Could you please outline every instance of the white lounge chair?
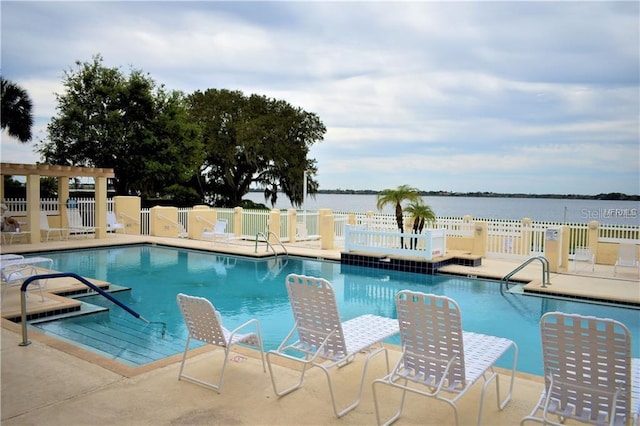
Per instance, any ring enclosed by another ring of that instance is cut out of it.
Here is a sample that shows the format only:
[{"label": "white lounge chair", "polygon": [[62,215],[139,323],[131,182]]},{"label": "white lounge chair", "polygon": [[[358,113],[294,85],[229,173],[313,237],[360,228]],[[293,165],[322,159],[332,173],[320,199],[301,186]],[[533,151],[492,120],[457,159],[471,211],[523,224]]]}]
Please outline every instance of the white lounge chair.
[{"label": "white lounge chair", "polygon": [[112,211],[108,211],[107,214],[107,222],[106,220],[107,226],[107,232],[114,232],[119,229],[121,229],[126,232],[125,224],[121,223],[118,222],[115,213]]},{"label": "white lounge chair", "polygon": [[[373,395],[378,424],[389,424],[399,418],[402,412],[407,391],[446,402],[453,408],[455,423],[458,424],[458,415],[456,403],[480,378],[484,379],[480,400],[477,424],[481,423],[485,390],[492,380],[496,382],[497,402],[498,407],[501,411],[511,399],[518,353],[517,345],[509,339],[488,335],[463,331],[460,310],[456,302],[448,297],[403,290],[396,295],[396,302],[403,352],[401,357],[392,372],[386,376],[373,382]],[[380,411],[378,387],[388,385],[401,389],[402,394],[398,411],[388,420],[383,422]],[[497,361],[510,350],[514,353],[509,392],[501,402],[498,375],[493,369]]]},{"label": "white lounge chair", "polygon": [[[11,286],[16,286],[21,285],[29,276],[36,275],[38,272],[36,265],[42,263],[46,263],[50,271],[53,264],[53,259],[42,257],[37,257],[25,258],[19,255],[12,255],[4,255],[0,260],[0,272],[2,287],[2,303],[4,302],[7,290]],[[46,279],[43,284],[40,279],[36,283],[39,289],[42,300],[44,303],[43,288],[46,284]]]},{"label": "white lounge chair", "polygon": [[18,240],[22,238],[23,237],[27,237],[32,232],[28,231],[23,231],[18,228],[14,231],[3,231],[2,234],[2,242],[4,243],[13,244],[14,240],[18,239]]},{"label": "white lounge chair", "polygon": [[638,249],[636,245],[627,243],[618,244],[618,258],[614,266],[614,275],[616,275],[619,267],[625,267],[636,268],[640,275],[640,262],[638,259]]},{"label": "white lounge chair", "polygon": [[[230,331],[222,325],[222,319],[219,313],[207,298],[191,296],[180,293],[177,297],[177,302],[189,332],[183,355],[179,373],[179,379],[184,379],[214,390],[220,394],[224,383],[224,376],[230,350],[233,345],[246,345],[259,350],[262,358],[263,369],[266,373],[266,370],[260,325],[256,319],[252,319]],[[186,357],[191,339],[222,347],[225,353],[221,372],[217,383],[211,383],[183,374]],[[239,335],[239,331],[253,325],[256,331]]]},{"label": "white lounge chair", "polygon": [[80,212],[77,208],[67,208],[68,230],[69,234],[73,234],[83,236],[88,236],[91,234],[95,234],[96,228],[92,226],[85,226],[81,217]]},{"label": "white lounge chair", "polygon": [[24,257],[24,256],[16,254],[0,254],[0,261],[14,260],[19,259],[23,259]]},{"label": "white lounge chair", "polygon": [[[287,290],[293,313],[295,324],[290,332],[278,348],[267,352],[267,360],[274,390],[277,396],[281,397],[301,387],[307,369],[312,366],[320,367],[327,379],[334,412],[338,418],[357,407],[361,399],[368,363],[376,355],[384,351],[387,363],[387,372],[389,368],[387,349],[381,344],[383,340],[399,332],[398,320],[367,314],[341,323],[333,288],[326,279],[291,274],[286,277]],[[363,370],[359,392],[355,400],[340,411],[337,407],[333,384],[329,370],[334,367],[341,367],[352,361],[355,356],[364,351],[369,351]],[[299,381],[288,388],[278,391],[276,384],[271,361],[273,357],[285,358],[302,365]],[[301,354],[303,358],[293,356],[293,353]]]},{"label": "white lounge chair", "polygon": [[551,312],[543,315],[540,322],[545,380],[545,386],[540,399],[531,414],[522,419],[521,425],[528,421],[534,421],[555,425],[563,424],[567,419],[572,419],[585,423],[600,425],[628,425],[633,420],[637,424],[640,405],[640,359],[631,359],[631,336],[625,325],[614,320],[556,312]]},{"label": "white lounge chair", "polygon": [[46,232],[46,237],[45,241],[49,241],[49,239],[52,233],[58,233],[59,239],[64,239],[64,232],[68,232],[67,228],[63,228],[51,227],[49,225],[47,211],[40,211],[40,228],[41,232]]},{"label": "white lounge chair", "polygon": [[573,258],[574,272],[577,272],[579,263],[585,263],[590,265],[592,273],[595,268],[595,257],[592,250],[588,247],[575,247],[574,256]]},{"label": "white lounge chair", "polygon": [[215,224],[212,230],[210,230],[207,227],[203,228],[202,235],[201,234],[202,239],[210,239],[214,242],[220,239],[229,240],[234,238],[234,234],[226,232],[227,220],[222,219],[218,219]]}]

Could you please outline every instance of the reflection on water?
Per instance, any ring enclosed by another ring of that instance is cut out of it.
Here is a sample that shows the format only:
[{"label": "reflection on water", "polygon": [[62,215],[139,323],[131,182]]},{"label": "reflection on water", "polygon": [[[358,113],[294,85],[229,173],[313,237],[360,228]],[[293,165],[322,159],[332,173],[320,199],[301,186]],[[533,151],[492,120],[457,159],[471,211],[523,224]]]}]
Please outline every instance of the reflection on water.
[{"label": "reflection on water", "polygon": [[[540,375],[542,369],[538,321],[545,312],[558,311],[613,318],[627,325],[634,337],[640,335],[640,309],[616,308],[579,302],[502,293],[497,283],[458,277],[423,275],[343,265],[333,262],[283,257],[261,260],[154,246],[130,246],[116,248],[46,253],[54,262],[54,268],[128,287],[131,291],[116,293],[116,297],[149,320],[167,322],[167,336],[162,338],[158,330],[135,319],[116,307],[97,318],[91,316],[43,325],[48,332],[74,339],[78,335],[103,336],[89,343],[97,350],[108,352],[111,357],[138,365],[181,352],[186,338],[186,331],[175,300],[179,292],[208,298],[221,313],[229,329],[256,317],[262,325],[265,348],[271,349],[277,346],[293,325],[285,284],[285,275],[292,273],[323,277],[333,284],[343,320],[367,313],[396,318],[394,299],[396,292],[405,289],[449,296],[459,304],[462,314],[463,326],[466,330],[506,337],[516,341],[521,349],[518,370]],[[109,302],[99,296],[85,299],[93,304],[109,306]],[[633,348],[634,356],[640,357],[640,339],[636,339]],[[397,336],[392,342],[399,344]]]}]

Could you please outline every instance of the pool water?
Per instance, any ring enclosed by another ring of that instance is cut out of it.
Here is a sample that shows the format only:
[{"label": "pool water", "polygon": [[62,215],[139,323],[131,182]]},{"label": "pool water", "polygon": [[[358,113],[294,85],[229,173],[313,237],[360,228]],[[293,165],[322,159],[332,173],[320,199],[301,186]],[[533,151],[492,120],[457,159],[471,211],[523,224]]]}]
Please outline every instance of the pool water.
[{"label": "pool water", "polygon": [[[538,322],[545,312],[559,311],[612,318],[625,324],[633,336],[640,336],[640,310],[548,298],[502,293],[498,283],[461,277],[416,274],[342,265],[336,262],[282,256],[265,260],[225,256],[197,251],[159,246],[138,245],[124,247],[39,253],[54,260],[53,269],[105,281],[132,289],[111,294],[153,323],[148,324],[137,319],[101,296],[82,297],[81,301],[110,308],[108,312],[54,321],[32,324],[43,331],[129,365],[138,366],[180,353],[184,350],[187,332],[176,302],[176,294],[182,293],[208,298],[221,313],[226,327],[232,329],[252,318],[257,318],[261,324],[265,349],[275,349],[294,324],[285,287],[285,275],[292,273],[322,277],[332,282],[343,321],[367,313],[396,318],[394,296],[399,290],[407,289],[448,296],[457,301],[461,309],[464,330],[506,337],[513,340],[519,345],[518,371],[542,375],[541,347]],[[640,357],[640,337],[633,341],[633,357]],[[166,322],[166,335],[159,323]],[[399,345],[399,336],[390,341]],[[507,356],[503,366],[508,366],[509,360]]]}]

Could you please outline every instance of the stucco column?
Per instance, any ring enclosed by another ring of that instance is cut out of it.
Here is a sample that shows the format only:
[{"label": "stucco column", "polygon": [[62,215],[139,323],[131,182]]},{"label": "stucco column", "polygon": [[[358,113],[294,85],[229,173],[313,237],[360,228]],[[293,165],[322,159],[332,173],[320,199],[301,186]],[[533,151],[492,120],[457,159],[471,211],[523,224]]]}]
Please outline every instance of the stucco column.
[{"label": "stucco column", "polygon": [[474,226],[474,235],[471,254],[476,255],[483,257],[487,256],[486,255],[487,237],[487,223],[483,221],[479,222],[476,222]]},{"label": "stucco column", "polygon": [[217,211],[206,205],[196,205],[188,213],[188,237],[191,239],[202,239],[202,233],[205,228],[212,231],[217,220]]},{"label": "stucco column", "polygon": [[235,207],[234,210],[234,226],[233,230],[235,237],[239,238],[242,237],[243,221],[243,208],[241,207]]},{"label": "stucco column", "polygon": [[567,226],[561,226],[562,234],[561,245],[560,262],[560,266],[559,270],[565,272],[568,270],[569,253],[570,233],[570,228]]},{"label": "stucco column", "polygon": [[149,223],[150,227],[149,234],[153,236],[164,237],[178,237],[180,232],[178,225],[178,210],[176,207],[162,206],[155,206],[150,209]]},{"label": "stucco column", "polygon": [[141,201],[140,197],[134,196],[114,196],[114,210],[117,220],[125,225],[125,234],[140,235],[141,231],[140,221],[141,213]]},{"label": "stucco column", "polygon": [[[561,272],[562,269],[566,269],[566,265],[568,261],[568,255],[563,255],[563,250],[565,246],[563,240],[568,240],[568,236],[562,235],[569,229],[566,227],[560,227],[558,228],[550,228],[546,230],[545,235],[544,253],[549,263],[549,270],[554,273]],[[568,252],[568,241],[566,245]]]},{"label": "stucco column", "polygon": [[319,217],[319,232],[321,240],[321,249],[325,250],[329,250],[334,249],[334,218],[331,209],[321,209],[318,211]]},{"label": "stucco column", "polygon": [[281,228],[280,221],[280,211],[276,209],[272,209],[269,214],[269,234],[268,239],[270,243],[275,244],[279,243],[278,242],[275,236],[279,237]]}]

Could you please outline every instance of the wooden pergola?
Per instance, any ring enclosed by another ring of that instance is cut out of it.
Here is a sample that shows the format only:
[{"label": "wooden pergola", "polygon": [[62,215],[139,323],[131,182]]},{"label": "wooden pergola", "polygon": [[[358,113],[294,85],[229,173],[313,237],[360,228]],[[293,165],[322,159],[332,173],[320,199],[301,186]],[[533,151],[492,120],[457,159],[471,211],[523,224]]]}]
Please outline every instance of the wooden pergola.
[{"label": "wooden pergola", "polygon": [[[95,184],[95,214],[96,238],[106,238],[107,184],[107,178],[115,178],[113,169],[34,164],[0,163],[0,199],[4,199],[4,176],[26,176],[27,219],[31,233],[31,243],[41,242],[40,221],[40,177],[58,177],[58,200],[65,200],[69,198],[69,178],[86,177],[94,178]],[[66,203],[59,203],[62,226],[67,226]]]}]

